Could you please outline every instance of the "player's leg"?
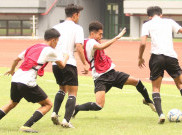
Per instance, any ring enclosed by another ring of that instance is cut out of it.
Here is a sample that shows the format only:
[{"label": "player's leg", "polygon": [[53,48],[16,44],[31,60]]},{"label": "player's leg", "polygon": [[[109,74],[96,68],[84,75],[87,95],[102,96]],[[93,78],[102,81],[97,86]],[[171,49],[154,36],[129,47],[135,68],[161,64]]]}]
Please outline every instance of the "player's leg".
[{"label": "player's leg", "polygon": [[177,87],[180,91],[180,92],[182,96],[182,73],[181,75],[175,78],[174,77],[174,81]]},{"label": "player's leg", "polygon": [[68,92],[68,97],[65,108],[65,113],[64,118],[61,124],[63,127],[74,128],[70,122],[69,122],[71,118],[75,108],[76,100],[77,93],[78,89],[78,86],[67,86]]},{"label": "player's leg", "polygon": [[15,107],[17,107],[15,106],[19,103],[15,102],[12,102],[14,101],[10,100],[9,103],[4,106],[0,109],[0,120],[10,111]]},{"label": "player's leg", "polygon": [[104,91],[100,91],[96,92],[95,96],[96,98],[96,102],[88,102],[80,105],[76,105],[74,114],[73,115],[74,118],[78,112],[81,111],[97,111],[101,110],[104,106],[105,102],[105,89]]},{"label": "player's leg", "polygon": [[152,95],[155,107],[159,117],[159,122],[157,123],[162,124],[165,122],[165,117],[162,110],[161,101],[160,90],[162,79],[161,75],[160,78],[159,76],[156,80],[152,80],[152,85],[153,91]]},{"label": "player's leg", "polygon": [[150,98],[149,99],[149,95],[148,92],[146,88],[141,81],[141,80],[135,78],[130,76],[127,80],[124,85],[130,85],[135,86],[139,93],[140,91],[141,94],[144,98],[147,103],[151,103],[152,102]]},{"label": "player's leg", "polygon": [[49,111],[50,111],[50,110],[52,107],[52,103],[50,99],[48,98],[44,100],[39,102],[39,104],[42,106],[40,108],[36,110],[32,116],[24,125],[25,126],[30,127],[39,120]]},{"label": "player's leg", "polygon": [[51,115],[51,119],[53,122],[53,124],[58,125],[62,124],[59,122],[58,116],[59,117],[58,113],[60,109],[62,103],[64,99],[65,95],[67,92],[67,85],[65,86],[60,86],[60,89],[57,93],[55,97],[54,102],[53,113]]},{"label": "player's leg", "polygon": [[68,92],[68,97],[65,108],[65,113],[64,118],[61,124],[64,127],[73,128],[73,127],[70,122],[69,122],[72,116],[75,106],[76,102],[76,98],[78,89],[78,80],[77,67],[71,65],[67,65],[64,69],[64,77],[63,84],[67,86],[67,88],[66,88]]},{"label": "player's leg", "polygon": [[171,77],[173,78],[175,83],[177,87],[180,91],[180,92],[182,96],[182,71],[180,65],[179,67],[179,63],[177,59],[169,57],[166,56],[167,61],[166,64],[167,62],[166,66],[166,70]]},{"label": "player's leg", "polygon": [[112,86],[113,85],[108,85],[114,80],[110,80],[114,78],[112,75],[114,71],[114,70],[111,71],[106,73],[101,76],[95,80],[94,79],[95,90],[96,102],[88,102],[84,104],[80,105],[76,105],[75,110],[73,116],[74,118],[78,112],[81,111],[98,111],[102,109],[105,103],[105,95],[106,91],[110,91],[109,90]]},{"label": "player's leg", "polygon": [[130,76],[127,80],[124,85],[130,85],[135,86],[139,93],[141,93],[141,94],[144,98],[143,102],[145,105],[149,105],[152,110],[156,112],[156,110],[152,101],[149,96],[148,92],[146,88],[141,81],[142,80],[139,80],[135,78]]},{"label": "player's leg", "polygon": [[164,55],[158,55],[152,54],[149,62],[150,72],[150,79],[152,83],[152,92],[153,90],[152,96],[154,103],[155,107],[159,117],[159,122],[157,123],[161,124],[165,122],[165,117],[162,110],[161,102],[160,89],[162,81],[162,79],[164,75],[164,71],[166,68],[166,59]]},{"label": "player's leg", "polygon": [[11,92],[10,96],[11,94],[11,99],[8,104],[7,104],[0,109],[0,119],[1,119],[10,111],[15,107],[16,107],[18,103],[19,103],[22,98],[21,94],[19,92],[18,87],[18,83],[16,83],[12,82],[11,85],[11,89],[10,94]]},{"label": "player's leg", "polygon": [[65,76],[64,73],[66,69],[60,69],[57,65],[53,65],[52,67],[53,73],[57,83],[58,84],[60,88],[58,92],[56,93],[54,101],[53,112],[51,116],[51,120],[52,119],[54,124],[59,125],[59,122],[55,122],[59,119],[57,119],[59,110],[60,110],[61,105],[64,99],[66,92],[67,94],[66,86],[63,86]]},{"label": "player's leg", "polygon": [[26,132],[37,133],[38,131],[32,129],[31,126],[39,120],[52,108],[52,104],[51,100],[47,97],[46,93],[38,86],[33,87],[29,87],[25,85],[21,84],[20,87],[20,91],[24,98],[29,102],[35,103],[39,103],[41,106],[40,108],[36,110],[30,118],[20,129],[20,131]]}]

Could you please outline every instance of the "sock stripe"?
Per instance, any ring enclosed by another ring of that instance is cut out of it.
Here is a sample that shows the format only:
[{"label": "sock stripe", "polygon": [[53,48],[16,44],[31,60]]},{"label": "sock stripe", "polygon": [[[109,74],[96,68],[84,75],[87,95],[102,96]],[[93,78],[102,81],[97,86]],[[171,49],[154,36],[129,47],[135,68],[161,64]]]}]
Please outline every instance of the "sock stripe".
[{"label": "sock stripe", "polygon": [[6,116],[6,114],[1,108],[0,111],[2,111]]},{"label": "sock stripe", "polygon": [[37,110],[36,111],[42,114],[43,115],[41,111]]}]

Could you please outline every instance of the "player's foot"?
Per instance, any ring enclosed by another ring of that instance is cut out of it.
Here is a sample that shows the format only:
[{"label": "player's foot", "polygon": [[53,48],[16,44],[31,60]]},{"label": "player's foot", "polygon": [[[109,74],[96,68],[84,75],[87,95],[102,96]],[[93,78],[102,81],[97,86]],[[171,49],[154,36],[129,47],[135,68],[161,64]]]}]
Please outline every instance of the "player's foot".
[{"label": "player's foot", "polygon": [[69,121],[68,123],[66,119],[63,119],[62,123],[61,121],[61,126],[65,128],[75,128]]},{"label": "player's foot", "polygon": [[152,100],[149,101],[151,102],[146,102],[145,98],[144,100],[143,98],[143,104],[148,105],[152,110],[152,111],[156,112],[156,109],[154,105]]},{"label": "player's foot", "polygon": [[34,130],[31,128],[26,126],[22,126],[22,128],[21,126],[19,130],[22,132],[33,133],[38,133],[38,131]]},{"label": "player's foot", "polygon": [[163,124],[165,121],[165,115],[163,114],[161,114],[159,118],[158,124]]},{"label": "player's foot", "polygon": [[61,122],[60,124],[58,117],[60,116],[58,115],[54,112],[51,114],[51,119],[54,125],[61,125]]},{"label": "player's foot", "polygon": [[77,106],[76,104],[75,109],[72,116],[74,119],[75,117],[79,111],[77,108],[78,108],[78,104]]}]

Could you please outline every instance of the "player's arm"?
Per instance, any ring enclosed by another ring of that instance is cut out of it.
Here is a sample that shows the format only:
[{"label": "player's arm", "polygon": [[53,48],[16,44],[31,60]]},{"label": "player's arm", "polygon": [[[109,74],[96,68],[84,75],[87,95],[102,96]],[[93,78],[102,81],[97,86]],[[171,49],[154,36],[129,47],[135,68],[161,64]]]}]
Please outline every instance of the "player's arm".
[{"label": "player's arm", "polygon": [[63,69],[66,65],[68,58],[69,60],[69,55],[67,54],[64,55],[64,60],[62,61],[58,61],[54,62],[59,66],[59,68]]},{"label": "player's arm", "polygon": [[19,57],[14,60],[10,70],[3,75],[12,75],[13,76],[15,72],[15,69],[18,64],[22,59],[20,59]]},{"label": "player's arm", "polygon": [[89,70],[89,66],[87,64],[86,60],[84,56],[84,51],[83,47],[81,43],[76,43],[76,50],[81,61],[84,67],[84,71],[82,71],[83,74],[87,74]]},{"label": "player's arm", "polygon": [[126,28],[124,28],[117,36],[110,40],[104,43],[98,44],[99,45],[94,45],[93,49],[96,50],[103,50],[110,46],[112,44],[123,36],[126,32]]},{"label": "player's arm", "polygon": [[180,28],[178,32],[178,33],[182,33],[182,28]]},{"label": "player's arm", "polygon": [[143,58],[143,54],[146,46],[147,37],[149,36],[142,36],[141,39],[141,41],[139,49],[138,63],[138,65],[141,69],[143,66],[145,66],[145,62]]}]

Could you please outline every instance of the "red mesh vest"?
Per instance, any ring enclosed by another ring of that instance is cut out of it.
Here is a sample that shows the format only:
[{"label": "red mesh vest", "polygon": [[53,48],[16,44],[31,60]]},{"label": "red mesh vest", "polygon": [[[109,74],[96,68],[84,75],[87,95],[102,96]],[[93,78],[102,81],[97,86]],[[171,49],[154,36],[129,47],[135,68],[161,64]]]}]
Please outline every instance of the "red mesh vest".
[{"label": "red mesh vest", "polygon": [[91,64],[93,60],[94,62],[94,66],[97,73],[103,73],[107,71],[111,66],[112,60],[106,55],[105,54],[104,50],[96,50],[94,54],[94,58],[90,61],[88,60],[86,50],[86,46],[89,39],[85,39],[87,40],[84,40],[84,54],[87,61],[90,65],[90,70],[94,67],[91,67]]},{"label": "red mesh vest", "polygon": [[[20,67],[20,69],[24,70],[22,71],[27,71],[31,69],[32,69],[36,70],[38,75],[41,76],[45,75],[44,74],[44,70],[45,66],[49,63],[47,61],[45,64],[41,64],[37,63],[39,57],[44,47],[47,47],[48,45],[41,44],[37,44],[35,45],[34,45],[28,48],[25,53],[24,58],[24,60]],[[39,69],[34,68],[38,65],[43,66]]]}]

